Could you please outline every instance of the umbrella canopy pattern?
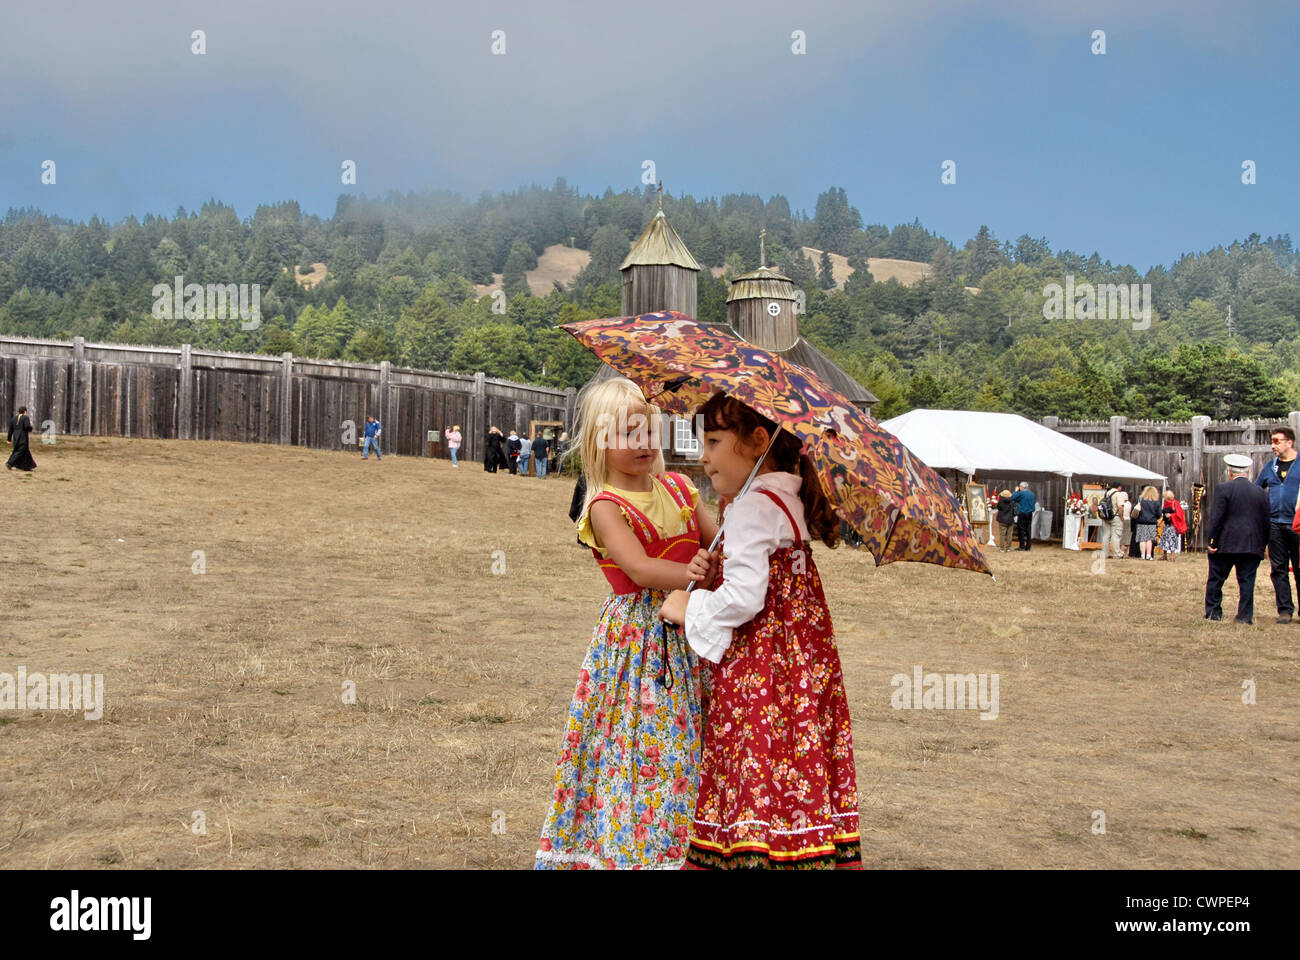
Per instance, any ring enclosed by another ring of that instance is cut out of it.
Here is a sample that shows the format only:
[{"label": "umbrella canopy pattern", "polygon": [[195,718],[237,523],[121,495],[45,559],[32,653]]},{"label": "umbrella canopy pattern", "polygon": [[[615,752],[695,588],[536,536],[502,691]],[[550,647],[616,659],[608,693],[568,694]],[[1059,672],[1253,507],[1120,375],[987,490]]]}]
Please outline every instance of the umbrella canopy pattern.
[{"label": "umbrella canopy pattern", "polygon": [[947,483],[892,436],[809,370],[741,340],[729,328],[702,325],[675,310],[634,317],[590,320],[561,325],[605,362],[639,385],[646,397],[668,412],[687,417],[719,390],[735,398],[799,437],[812,456],[826,494],[860,536],[879,565],[903,559],[991,573],[978,542]]}]

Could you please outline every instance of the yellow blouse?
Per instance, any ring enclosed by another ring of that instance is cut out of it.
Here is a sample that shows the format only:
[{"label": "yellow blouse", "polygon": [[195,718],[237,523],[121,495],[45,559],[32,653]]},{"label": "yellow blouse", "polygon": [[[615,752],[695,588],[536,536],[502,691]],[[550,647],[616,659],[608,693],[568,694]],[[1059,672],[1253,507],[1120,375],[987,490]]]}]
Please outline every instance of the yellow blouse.
[{"label": "yellow blouse", "polygon": [[[627,500],[650,520],[661,538],[673,537],[686,532],[690,513],[699,505],[700,493],[685,475],[677,474],[681,484],[689,492],[692,505],[690,509],[679,507],[665,486],[656,478],[652,478],[652,489],[646,492],[632,491],[610,486],[603,488]],[[591,524],[588,508],[577,521],[578,538],[581,542],[598,550],[603,558],[608,558],[608,551],[601,545]],[[625,517],[627,512],[620,508]]]}]

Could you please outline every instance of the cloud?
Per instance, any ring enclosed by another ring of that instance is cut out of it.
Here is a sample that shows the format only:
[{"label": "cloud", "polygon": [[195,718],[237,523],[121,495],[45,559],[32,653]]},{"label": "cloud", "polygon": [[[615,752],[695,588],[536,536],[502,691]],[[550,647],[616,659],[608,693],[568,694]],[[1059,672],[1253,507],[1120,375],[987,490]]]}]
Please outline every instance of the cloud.
[{"label": "cloud", "polygon": [[[136,0],[126,5],[6,0],[0,59],[0,152],[24,202],[63,203],[71,210],[126,200],[102,184],[129,183],[142,204],[166,212],[213,197],[245,204],[292,198],[328,215],[339,192],[340,161],[358,161],[358,190],[372,194],[436,186],[472,194],[563,176],[584,191],[637,184],[643,159],[654,159],[670,193],[782,192],[801,208],[830,183],[848,186],[855,205],[901,221],[920,214],[979,221],[1040,217],[1041,200],[1020,186],[1001,196],[991,173],[987,190],[935,197],[905,180],[961,149],[963,178],[1014,163],[1025,123],[1017,110],[1105,113],[1117,95],[1152,98],[1125,70],[1157,64],[1173,109],[1187,108],[1186,79],[1240,76],[1258,64],[1291,62],[1273,54],[1295,37],[1278,22],[1276,0],[1236,13],[1208,0],[1050,0],[913,0],[847,4],[840,0],[689,0],[625,5],[604,0],[418,4],[395,0],[294,2]],[[1082,57],[1092,29],[1106,29],[1110,59],[1100,86],[1061,61],[1059,51],[1076,43]],[[1042,136],[1044,163],[1093,163],[1091,153]],[[60,190],[37,190],[31,170],[49,156],[60,158]],[[191,54],[191,32],[205,30],[206,55]],[[491,54],[493,30],[505,30],[506,56]],[[791,55],[792,31],[806,34],[807,55]]]}]

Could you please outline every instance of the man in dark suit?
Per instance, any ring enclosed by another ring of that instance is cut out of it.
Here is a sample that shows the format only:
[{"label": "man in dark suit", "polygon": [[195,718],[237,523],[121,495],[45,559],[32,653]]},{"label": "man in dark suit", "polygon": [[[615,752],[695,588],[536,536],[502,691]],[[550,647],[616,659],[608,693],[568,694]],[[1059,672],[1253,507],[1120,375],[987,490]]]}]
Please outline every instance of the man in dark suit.
[{"label": "man in dark suit", "polygon": [[1253,624],[1253,594],[1257,569],[1268,548],[1270,529],[1270,502],[1268,493],[1249,480],[1250,458],[1232,453],[1224,457],[1227,468],[1227,481],[1216,486],[1211,508],[1208,535],[1209,572],[1206,585],[1205,618],[1221,621],[1222,586],[1235,565],[1239,591],[1239,602],[1235,622]]}]

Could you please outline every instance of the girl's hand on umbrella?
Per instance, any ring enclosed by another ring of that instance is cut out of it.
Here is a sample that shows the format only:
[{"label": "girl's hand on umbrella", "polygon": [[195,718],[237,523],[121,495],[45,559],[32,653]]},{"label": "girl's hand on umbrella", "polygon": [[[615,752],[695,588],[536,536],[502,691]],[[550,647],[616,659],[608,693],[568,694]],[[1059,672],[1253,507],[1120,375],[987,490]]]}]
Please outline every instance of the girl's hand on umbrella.
[{"label": "girl's hand on umbrella", "polygon": [[722,549],[717,547],[709,557],[709,561],[707,574],[701,586],[704,589],[713,590],[716,586],[723,558]]},{"label": "girl's hand on umbrella", "polygon": [[710,570],[710,556],[707,550],[701,548],[697,552],[688,565],[688,574],[691,580],[697,583],[706,579]]},{"label": "girl's hand on umbrella", "polygon": [[688,593],[683,590],[674,590],[668,595],[660,609],[659,614],[662,619],[679,626],[683,625],[688,601]]}]

